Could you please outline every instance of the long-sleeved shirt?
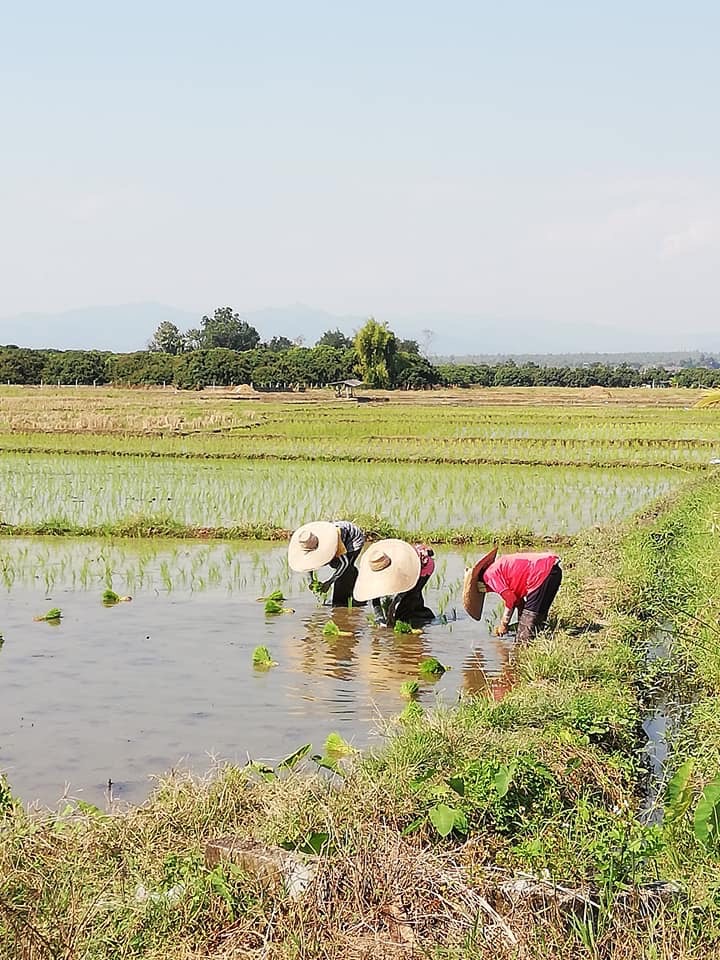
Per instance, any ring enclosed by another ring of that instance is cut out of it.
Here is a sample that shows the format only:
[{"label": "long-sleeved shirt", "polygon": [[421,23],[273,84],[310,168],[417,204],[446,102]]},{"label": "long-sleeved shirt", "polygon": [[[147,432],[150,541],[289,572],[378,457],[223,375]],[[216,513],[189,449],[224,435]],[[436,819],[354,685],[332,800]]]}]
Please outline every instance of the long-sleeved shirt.
[{"label": "long-sleeved shirt", "polygon": [[351,562],[348,554],[357,555],[364,545],[365,541],[365,534],[358,526],[349,521],[344,520],[332,521],[338,529],[344,551],[340,552],[340,548],[338,544],[338,554],[330,561],[330,565],[333,569],[333,573],[325,583],[328,587],[340,579],[349,567]]},{"label": "long-sleeved shirt", "polygon": [[501,556],[488,566],[482,575],[482,579],[488,588],[501,596],[507,608],[511,610],[542,584],[559,558],[553,553],[516,553]]},{"label": "long-sleeved shirt", "polygon": [[343,520],[332,521],[339,530],[341,539],[345,548],[348,553],[359,552],[362,548],[365,542],[365,534],[358,526],[349,521]]}]

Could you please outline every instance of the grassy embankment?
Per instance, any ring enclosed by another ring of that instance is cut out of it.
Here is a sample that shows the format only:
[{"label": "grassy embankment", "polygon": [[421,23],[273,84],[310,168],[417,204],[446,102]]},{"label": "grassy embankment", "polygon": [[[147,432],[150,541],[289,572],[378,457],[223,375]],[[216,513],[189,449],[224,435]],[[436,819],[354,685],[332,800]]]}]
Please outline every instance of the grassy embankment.
[{"label": "grassy embankment", "polygon": [[[515,682],[503,698],[481,697],[426,716],[412,705],[377,755],[339,762],[341,774],[299,775],[300,767],[222,769],[203,783],[179,776],[163,782],[144,808],[108,815],[87,806],[46,817],[29,816],[6,798],[0,850],[0,958],[44,958],[361,957],[429,956],[451,960],[470,957],[686,958],[717,955],[720,926],[716,859],[717,837],[707,786],[717,772],[719,711],[713,699],[720,681],[716,636],[720,595],[715,574],[720,556],[714,525],[720,521],[720,497],[716,482],[697,485],[627,526],[581,535],[568,558],[566,581],[557,602],[558,628],[540,637],[517,658]],[[695,697],[675,740],[672,768],[692,753],[696,766],[663,803],[669,815],[658,825],[644,812],[648,779],[639,753],[641,720],[653,687],[663,680]],[[227,865],[210,868],[203,863],[204,842],[228,832],[301,851],[322,849],[317,874],[303,896],[295,900]],[[677,625],[676,639],[666,658],[646,663],[659,621]],[[662,899],[647,885],[658,879],[676,881],[679,892]]]}]

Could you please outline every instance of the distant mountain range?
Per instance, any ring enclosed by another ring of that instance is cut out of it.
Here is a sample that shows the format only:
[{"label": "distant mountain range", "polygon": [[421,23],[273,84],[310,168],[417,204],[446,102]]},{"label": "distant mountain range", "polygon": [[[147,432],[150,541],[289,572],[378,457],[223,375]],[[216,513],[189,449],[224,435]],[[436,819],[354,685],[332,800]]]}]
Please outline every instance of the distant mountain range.
[{"label": "distant mountain range", "polygon": [[[539,324],[535,321],[508,321],[470,315],[417,314],[412,316],[384,318],[399,337],[416,340],[429,355],[456,359],[481,356],[487,358],[499,355],[526,356],[638,352],[643,354],[676,351],[720,352],[720,331],[709,333],[686,333],[679,326],[674,332],[649,334],[630,327],[618,328],[580,324]],[[183,330],[199,326],[201,314],[157,303],[133,303],[124,305],[85,307],[57,313],[28,313],[0,318],[0,343],[27,347],[65,349],[101,349],[124,352],[144,349],[160,322],[170,321]],[[327,330],[338,328],[349,336],[365,321],[363,316],[337,315],[301,304],[273,307],[239,313],[268,341],[274,336],[301,337],[310,346]]]}]

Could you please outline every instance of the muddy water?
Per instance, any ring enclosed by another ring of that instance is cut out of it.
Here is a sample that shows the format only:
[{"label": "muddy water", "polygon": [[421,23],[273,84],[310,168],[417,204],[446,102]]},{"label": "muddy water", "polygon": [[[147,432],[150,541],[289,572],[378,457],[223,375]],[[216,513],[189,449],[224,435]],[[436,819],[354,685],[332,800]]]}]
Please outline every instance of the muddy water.
[{"label": "muddy water", "polygon": [[[426,588],[426,601],[449,619],[426,626],[420,635],[402,636],[369,624],[366,608],[332,610],[319,604],[297,576],[287,574],[285,547],[182,545],[146,548],[120,545],[5,541],[2,545],[6,588],[0,596],[0,629],[5,637],[0,653],[0,767],[21,799],[53,806],[65,795],[105,804],[108,779],[113,783],[112,797],[134,802],[143,800],[152,786],[151,777],[178,765],[203,773],[215,758],[244,762],[249,758],[280,759],[306,741],[321,753],[326,735],[335,730],[359,748],[378,743],[382,737],[380,720],[402,711],[401,682],[419,678],[418,663],[430,654],[452,668],[438,682],[421,682],[420,702],[428,706],[487,688],[487,678],[502,671],[512,644],[490,637],[488,625],[467,619],[459,601],[465,555],[441,552],[437,574]],[[257,595],[282,588],[294,613],[267,617]],[[252,651],[259,643],[268,646],[278,666],[264,673],[252,668]],[[118,593],[133,592],[133,601],[105,609],[100,598],[109,582]],[[64,612],[59,627],[32,621],[54,605]],[[331,617],[350,637],[325,640],[321,629]]]}]

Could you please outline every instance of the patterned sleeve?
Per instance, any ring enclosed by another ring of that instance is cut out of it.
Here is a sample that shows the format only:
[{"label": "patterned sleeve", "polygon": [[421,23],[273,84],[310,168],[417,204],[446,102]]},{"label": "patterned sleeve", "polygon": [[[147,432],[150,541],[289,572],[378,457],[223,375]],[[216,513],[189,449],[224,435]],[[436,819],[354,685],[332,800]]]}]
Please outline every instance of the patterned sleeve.
[{"label": "patterned sleeve", "polygon": [[362,548],[365,542],[365,534],[358,526],[349,521],[344,520],[334,521],[340,532],[343,544],[348,552],[359,552]]}]

